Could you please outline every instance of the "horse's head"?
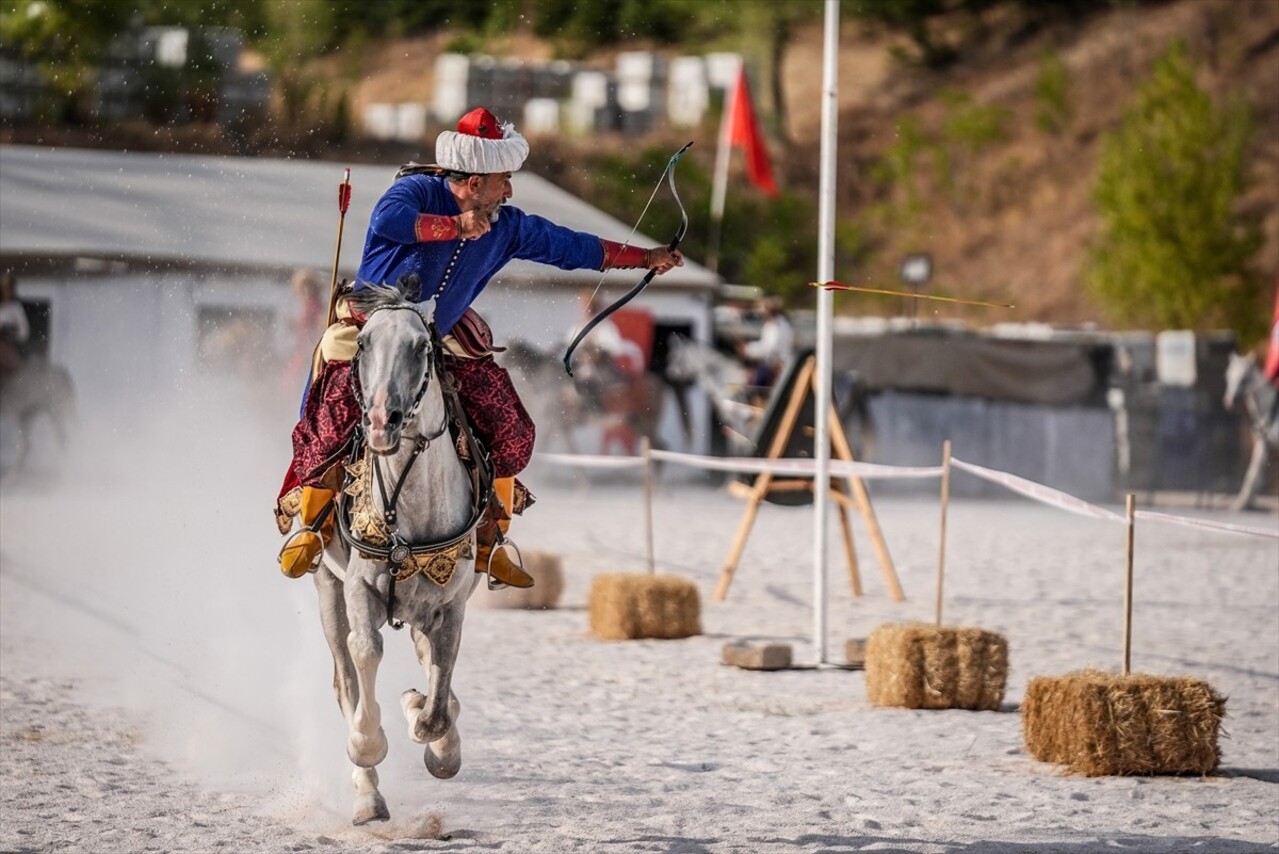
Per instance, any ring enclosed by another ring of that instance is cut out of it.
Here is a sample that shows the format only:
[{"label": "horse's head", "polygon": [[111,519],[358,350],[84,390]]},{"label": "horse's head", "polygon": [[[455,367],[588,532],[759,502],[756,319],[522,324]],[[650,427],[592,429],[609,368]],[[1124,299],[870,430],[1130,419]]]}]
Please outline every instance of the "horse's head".
[{"label": "horse's head", "polygon": [[412,429],[421,403],[430,383],[435,354],[429,316],[406,295],[416,292],[416,287],[407,285],[401,288],[375,286],[359,290],[349,299],[353,312],[367,317],[359,336],[355,364],[361,392],[362,419],[368,446],[376,453],[394,453],[406,428]]},{"label": "horse's head", "polygon": [[1225,376],[1226,384],[1223,399],[1223,405],[1228,410],[1234,409],[1246,387],[1248,377],[1257,370],[1255,357],[1251,354],[1239,354],[1231,353]]},{"label": "horse's head", "polygon": [[696,381],[698,375],[697,352],[696,345],[690,340],[681,334],[670,334],[667,339],[667,353],[665,365],[665,377],[671,383],[677,385],[689,385]]}]

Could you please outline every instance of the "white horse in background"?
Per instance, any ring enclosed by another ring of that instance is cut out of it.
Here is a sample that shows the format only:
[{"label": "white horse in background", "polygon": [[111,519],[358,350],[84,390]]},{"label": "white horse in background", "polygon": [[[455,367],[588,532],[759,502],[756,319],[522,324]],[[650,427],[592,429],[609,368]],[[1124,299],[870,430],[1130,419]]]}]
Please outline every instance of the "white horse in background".
[{"label": "white horse in background", "polygon": [[[408,624],[415,651],[427,678],[426,694],[410,688],[399,698],[412,741],[425,745],[424,763],[436,778],[451,778],[461,765],[461,743],[457,722],[461,706],[450,685],[461,638],[466,603],[476,583],[473,559],[477,493],[486,491],[459,457],[452,437],[438,347],[424,311],[395,288],[370,288],[353,295],[352,304],[367,316],[351,372],[358,376],[367,451],[363,463],[371,473],[365,481],[372,513],[390,536],[382,557],[366,557],[346,543],[351,527],[344,515],[337,520],[343,535],[332,539],[315,574],[321,622],[335,663],[334,682],[338,703],[349,727],[347,747],[356,792],[353,824],[390,818],[386,803],[378,789],[377,767],[389,750],[376,695],[376,679],[383,652],[382,626]],[[420,544],[453,544],[458,558],[446,580],[440,572],[406,572]],[[393,566],[402,567],[396,579]]]},{"label": "white horse in background", "polygon": [[1279,407],[1276,400],[1279,392],[1266,378],[1258,367],[1254,355],[1231,354],[1226,373],[1226,387],[1223,402],[1227,410],[1234,411],[1241,400],[1253,438],[1251,459],[1240,491],[1230,506],[1231,510],[1242,510],[1251,506],[1260,488],[1270,450],[1279,449]]},{"label": "white horse in background", "polygon": [[748,384],[750,372],[746,365],[712,347],[681,335],[674,334],[669,337],[665,374],[671,385],[684,386],[695,384],[706,393],[730,441],[730,446],[753,453],[753,438],[762,413],[762,408],[744,401],[752,388]]}]

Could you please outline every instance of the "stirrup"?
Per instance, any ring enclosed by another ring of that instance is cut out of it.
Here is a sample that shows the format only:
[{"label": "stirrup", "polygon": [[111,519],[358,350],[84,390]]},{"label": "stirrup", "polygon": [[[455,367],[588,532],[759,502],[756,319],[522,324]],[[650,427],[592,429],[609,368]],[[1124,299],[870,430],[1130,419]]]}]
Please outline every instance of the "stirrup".
[{"label": "stirrup", "polygon": [[527,573],[524,569],[522,554],[515,542],[499,532],[499,538],[490,548],[483,571],[486,576],[486,584],[490,591],[502,590],[511,587],[508,583],[495,579],[490,570],[494,556],[500,550],[509,549],[515,554],[514,566]]},{"label": "stirrup", "polygon": [[[317,531],[304,526],[290,535],[283,544],[278,554],[277,559],[282,572],[289,578],[300,578],[309,573],[315,572],[322,560],[325,546],[322,535]],[[305,564],[301,560],[308,551],[314,549],[317,542],[319,546],[310,561]]]}]

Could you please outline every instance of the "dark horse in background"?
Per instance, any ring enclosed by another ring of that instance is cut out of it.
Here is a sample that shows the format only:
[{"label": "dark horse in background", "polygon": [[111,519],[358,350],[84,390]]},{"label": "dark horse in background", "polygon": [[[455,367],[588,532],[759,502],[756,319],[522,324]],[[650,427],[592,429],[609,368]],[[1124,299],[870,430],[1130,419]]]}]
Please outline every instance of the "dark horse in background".
[{"label": "dark horse in background", "polygon": [[50,361],[44,356],[34,355],[28,357],[11,373],[0,382],[0,446],[3,450],[1,475],[8,476],[22,471],[26,468],[37,427],[47,422],[60,447],[66,448],[75,410],[74,384],[67,369]]}]

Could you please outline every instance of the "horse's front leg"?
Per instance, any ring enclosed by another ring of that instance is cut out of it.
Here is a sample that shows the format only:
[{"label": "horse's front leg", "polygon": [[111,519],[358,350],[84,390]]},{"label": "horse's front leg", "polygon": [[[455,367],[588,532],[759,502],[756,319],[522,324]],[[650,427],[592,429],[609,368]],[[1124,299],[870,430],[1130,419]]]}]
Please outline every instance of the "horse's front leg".
[{"label": "horse's front leg", "polygon": [[460,713],[460,703],[451,689],[451,679],[460,643],[465,602],[446,606],[426,631],[412,630],[415,652],[428,677],[427,696],[411,688],[402,695],[401,703],[409,725],[409,735],[416,742],[425,744],[424,763],[431,774],[439,779],[455,776],[461,765],[461,741],[456,721]]},{"label": "horse's front leg", "polygon": [[350,628],[347,618],[342,584],[327,567],[321,566],[313,575],[319,601],[319,614],[323,630],[334,661],[334,688],[339,707],[349,726],[359,693],[355,668],[347,647]]},{"label": "horse's front leg", "polygon": [[1261,476],[1264,470],[1268,454],[1266,444],[1263,438],[1259,436],[1254,436],[1253,445],[1253,450],[1244,481],[1237,496],[1230,506],[1230,511],[1241,511],[1250,507],[1261,485]]},{"label": "horse's front leg", "polygon": [[349,719],[348,756],[357,767],[353,773],[357,793],[353,823],[359,825],[372,820],[390,818],[384,799],[377,790],[377,777],[374,767],[386,757],[387,740],[380,723],[380,707],[376,699],[376,677],[383,653],[383,641],[379,630],[385,619],[385,600],[380,590],[355,577],[348,569],[348,580],[344,586],[349,628],[345,643],[355,671],[357,691],[354,707]]}]

